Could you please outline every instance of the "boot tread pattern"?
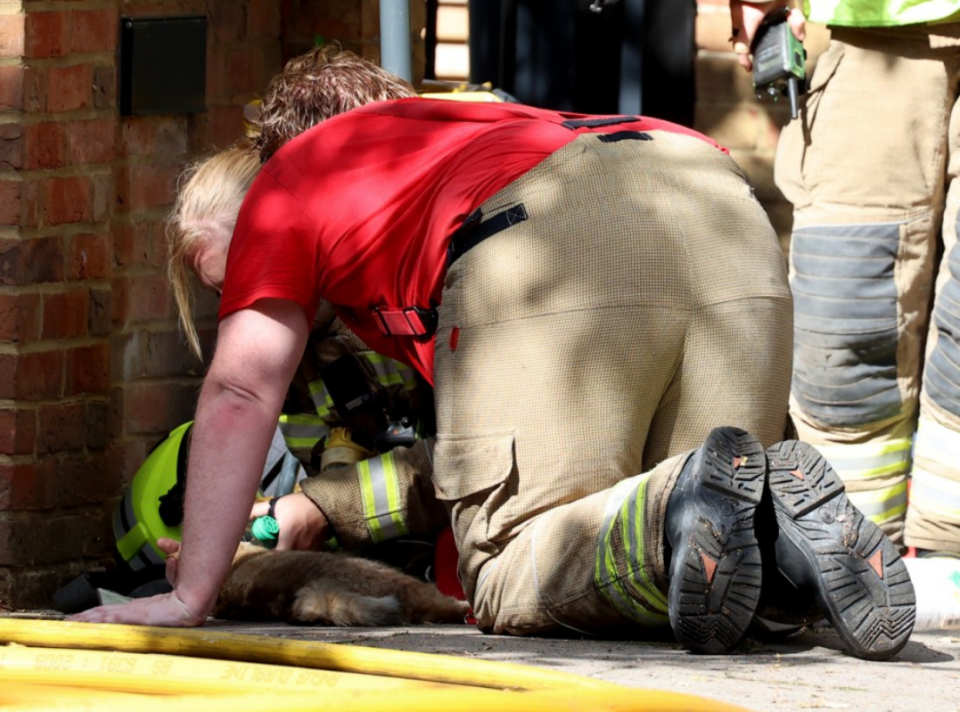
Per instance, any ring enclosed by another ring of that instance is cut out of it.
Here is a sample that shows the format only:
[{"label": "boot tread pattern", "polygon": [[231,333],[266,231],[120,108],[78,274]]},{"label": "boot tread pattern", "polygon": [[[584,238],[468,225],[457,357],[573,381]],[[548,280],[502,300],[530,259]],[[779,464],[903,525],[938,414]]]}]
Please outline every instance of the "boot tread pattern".
[{"label": "boot tread pattern", "polygon": [[778,567],[796,586],[813,588],[819,604],[841,637],[855,654],[866,659],[886,659],[897,653],[906,643],[912,631],[915,617],[915,594],[906,567],[893,544],[884,537],[880,529],[849,502],[839,477],[813,447],[797,442],[785,442],[768,449],[769,480],[780,531],[776,546]]},{"label": "boot tread pattern", "polygon": [[685,505],[697,509],[679,545],[674,549],[669,596],[670,623],[679,642],[694,652],[716,654],[728,652],[742,640],[757,608],[762,578],[759,549],[754,530],[754,512],[761,497],[766,467],[762,446],[749,434],[733,428],[718,428],[711,432],[700,451],[694,457],[700,457],[694,474],[699,480],[695,493]]}]

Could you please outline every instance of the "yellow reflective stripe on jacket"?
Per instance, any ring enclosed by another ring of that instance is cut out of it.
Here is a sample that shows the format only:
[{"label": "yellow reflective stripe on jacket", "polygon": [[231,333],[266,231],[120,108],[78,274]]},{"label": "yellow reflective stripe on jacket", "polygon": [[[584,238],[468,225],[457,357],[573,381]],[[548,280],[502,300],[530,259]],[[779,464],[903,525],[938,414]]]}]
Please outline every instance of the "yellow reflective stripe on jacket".
[{"label": "yellow reflective stripe on jacket", "polygon": [[393,454],[389,452],[380,456],[360,461],[357,465],[365,519],[374,542],[379,542],[407,534],[409,530],[400,510],[400,493]]},{"label": "yellow reflective stripe on jacket", "polygon": [[285,442],[290,449],[300,449],[311,448],[320,440],[326,437],[329,433],[329,428],[319,416],[304,414],[281,414],[279,421],[279,426]]},{"label": "yellow reflective stripe on jacket", "polygon": [[887,487],[866,491],[846,493],[849,501],[868,518],[875,523],[882,523],[895,518],[902,517],[907,508],[908,490],[908,484],[905,480]]},{"label": "yellow reflective stripe on jacket", "polygon": [[938,514],[953,521],[960,521],[960,483],[916,466],[913,472],[910,494],[911,500],[927,514],[932,513]]},{"label": "yellow reflective stripe on jacket", "polygon": [[372,351],[366,351],[361,354],[371,365],[377,376],[378,381],[384,386],[401,385],[408,390],[414,389],[416,385],[415,373],[413,369],[391,358]]},{"label": "yellow reflective stripe on jacket", "polygon": [[830,464],[843,481],[860,481],[902,473],[907,473],[910,467],[912,440],[907,437],[894,440],[876,443],[816,445],[816,448]]},{"label": "yellow reflective stripe on jacket", "polygon": [[[599,535],[595,565],[595,581],[600,591],[616,609],[626,616],[644,625],[662,625],[668,621],[666,597],[653,584],[646,570],[644,558],[643,515],[646,491],[649,477],[648,473],[619,482],[613,489],[608,499]],[[612,535],[619,530],[626,571],[619,570]]]},{"label": "yellow reflective stripe on jacket", "polygon": [[317,379],[308,383],[308,389],[310,396],[318,415],[322,417],[328,416],[333,405],[333,400],[321,379]]}]

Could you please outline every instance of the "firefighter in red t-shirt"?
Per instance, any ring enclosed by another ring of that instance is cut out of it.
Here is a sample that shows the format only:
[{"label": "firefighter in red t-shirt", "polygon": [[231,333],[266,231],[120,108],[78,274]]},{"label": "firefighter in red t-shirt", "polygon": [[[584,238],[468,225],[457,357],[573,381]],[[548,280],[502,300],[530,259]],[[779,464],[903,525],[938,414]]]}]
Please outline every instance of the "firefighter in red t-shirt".
[{"label": "firefighter in red t-shirt", "polygon": [[[374,349],[415,367],[435,388],[437,431],[431,486],[450,518],[459,552],[459,577],[482,630],[499,633],[644,634],[645,629],[669,624],[681,645],[698,652],[728,652],[742,640],[768,592],[794,589],[777,603],[793,606],[808,594],[857,656],[887,658],[907,643],[915,612],[913,589],[896,549],[848,501],[832,469],[810,446],[784,441],[791,358],[791,299],[778,240],[737,165],[715,143],[687,129],[643,117],[563,115],[530,107],[405,99],[368,104],[328,119],[281,147],[260,170],[239,212],[229,254],[201,248],[190,257],[203,282],[222,291],[217,349],[199,400],[189,466],[186,514],[177,585],[170,595],[82,614],[80,619],[198,626],[210,610],[246,520],[266,447],[319,303],[326,299],[348,327]],[[398,480],[366,511],[359,482],[352,493],[326,491],[321,482],[280,524],[297,532],[322,532],[330,523],[344,541],[370,537],[367,517],[411,512],[423,504],[413,482]]]}]

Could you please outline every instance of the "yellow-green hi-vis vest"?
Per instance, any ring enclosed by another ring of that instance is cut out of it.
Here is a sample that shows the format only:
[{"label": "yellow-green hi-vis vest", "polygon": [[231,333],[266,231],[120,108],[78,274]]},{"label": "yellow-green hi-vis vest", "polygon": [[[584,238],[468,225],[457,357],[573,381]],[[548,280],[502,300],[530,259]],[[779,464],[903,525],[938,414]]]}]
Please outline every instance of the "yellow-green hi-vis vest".
[{"label": "yellow-green hi-vis vest", "polygon": [[808,21],[830,25],[856,27],[897,27],[907,25],[925,23],[936,23],[960,18],[960,0],[804,0],[803,9]]}]

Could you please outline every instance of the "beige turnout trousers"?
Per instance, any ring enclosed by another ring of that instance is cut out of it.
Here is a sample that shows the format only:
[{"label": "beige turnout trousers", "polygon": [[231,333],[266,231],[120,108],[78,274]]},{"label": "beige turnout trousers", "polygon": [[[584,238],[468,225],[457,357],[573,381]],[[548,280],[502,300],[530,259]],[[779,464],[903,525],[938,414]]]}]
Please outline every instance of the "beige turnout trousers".
[{"label": "beige turnout trousers", "polygon": [[819,60],[801,114],[782,134],[777,154],[776,183],[795,207],[790,276],[795,300],[795,352],[791,412],[801,439],[816,446],[844,480],[850,500],[896,542],[923,548],[960,552],[960,253],[957,247],[957,224],[960,205],[960,23],[868,30],[833,28],[830,48]]},{"label": "beige turnout trousers", "polygon": [[687,456],[715,426],[732,425],[751,431],[768,445],[783,437],[790,378],[792,310],[784,260],[770,223],[732,159],[697,138],[653,130],[645,138],[604,139],[584,134],[483,203],[484,219],[522,204],[528,217],[480,243],[449,267],[441,306],[435,365],[438,434],[433,459],[435,492],[449,510],[460,554],[459,575],[481,628],[492,632],[537,633],[561,629],[591,633],[629,633],[633,626],[666,623],[663,523],[666,499]]}]

